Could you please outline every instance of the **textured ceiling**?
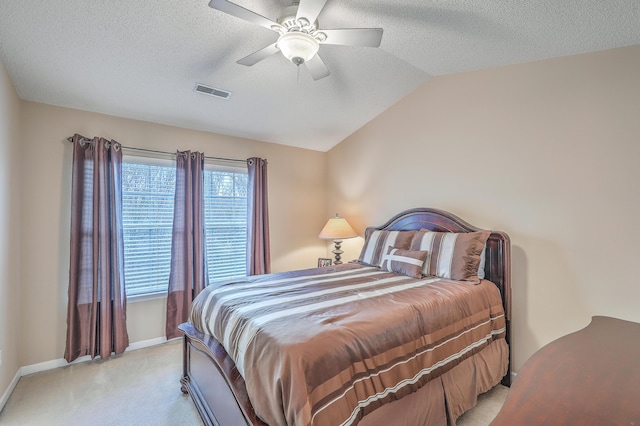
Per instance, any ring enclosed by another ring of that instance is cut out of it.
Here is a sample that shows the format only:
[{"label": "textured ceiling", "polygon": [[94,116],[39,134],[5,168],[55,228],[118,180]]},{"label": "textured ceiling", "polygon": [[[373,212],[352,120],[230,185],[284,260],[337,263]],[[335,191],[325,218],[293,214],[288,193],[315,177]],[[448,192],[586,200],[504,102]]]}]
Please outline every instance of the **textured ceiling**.
[{"label": "textured ceiling", "polygon": [[[482,1],[460,0],[329,0],[318,20],[321,28],[383,27],[384,31],[380,48],[321,45],[320,54],[332,75],[314,82],[304,68],[298,69],[278,53],[249,68],[235,61],[275,41],[278,34],[208,7],[208,0],[1,0],[0,5],[0,55],[22,99],[323,151],[328,150],[433,76],[618,47],[640,44],[640,0],[504,0]],[[290,1],[275,0],[236,0],[237,4],[275,20]],[[227,101],[193,92],[197,82],[233,92]]]}]

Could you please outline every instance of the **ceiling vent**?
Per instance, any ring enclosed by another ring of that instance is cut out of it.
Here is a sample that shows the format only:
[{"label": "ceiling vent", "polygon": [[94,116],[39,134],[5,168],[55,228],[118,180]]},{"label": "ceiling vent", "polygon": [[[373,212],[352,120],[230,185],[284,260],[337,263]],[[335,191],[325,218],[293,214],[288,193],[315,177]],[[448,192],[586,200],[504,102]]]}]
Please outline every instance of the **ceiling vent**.
[{"label": "ceiling vent", "polygon": [[231,92],[226,91],[198,83],[196,83],[194,90],[199,93],[215,97],[224,99],[228,99],[231,93]]}]

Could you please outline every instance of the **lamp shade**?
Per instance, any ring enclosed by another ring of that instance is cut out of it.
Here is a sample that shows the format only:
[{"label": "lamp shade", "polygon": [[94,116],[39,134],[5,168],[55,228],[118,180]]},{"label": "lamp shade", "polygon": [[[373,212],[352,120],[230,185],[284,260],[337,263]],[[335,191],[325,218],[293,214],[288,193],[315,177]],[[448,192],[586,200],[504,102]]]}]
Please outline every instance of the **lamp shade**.
[{"label": "lamp shade", "polygon": [[296,65],[299,65],[309,60],[318,52],[319,44],[315,38],[308,34],[300,32],[289,32],[280,36],[277,42],[277,46],[285,57]]},{"label": "lamp shade", "polygon": [[336,215],[336,217],[329,219],[324,227],[319,234],[319,238],[324,239],[340,240],[345,239],[352,238],[357,236],[357,234],[347,221],[343,218]]}]

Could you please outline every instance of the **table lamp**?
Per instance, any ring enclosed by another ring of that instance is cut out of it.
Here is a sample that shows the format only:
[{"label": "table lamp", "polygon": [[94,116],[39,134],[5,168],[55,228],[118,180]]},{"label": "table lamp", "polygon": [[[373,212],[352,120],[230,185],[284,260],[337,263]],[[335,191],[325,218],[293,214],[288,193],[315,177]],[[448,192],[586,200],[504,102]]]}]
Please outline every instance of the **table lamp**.
[{"label": "table lamp", "polygon": [[334,240],[335,248],[332,252],[335,256],[334,264],[338,265],[344,263],[340,260],[343,253],[344,253],[341,249],[341,244],[343,239],[353,238],[357,236],[357,234],[347,221],[343,218],[339,217],[337,213],[334,218],[330,218],[319,234],[319,238],[324,239],[329,239]]}]

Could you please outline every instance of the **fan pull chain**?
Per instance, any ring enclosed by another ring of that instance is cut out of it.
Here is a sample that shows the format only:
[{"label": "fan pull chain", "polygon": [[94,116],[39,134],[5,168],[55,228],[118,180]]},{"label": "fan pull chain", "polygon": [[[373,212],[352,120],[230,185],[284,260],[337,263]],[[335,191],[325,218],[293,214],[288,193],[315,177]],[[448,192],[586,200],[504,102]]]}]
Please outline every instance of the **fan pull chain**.
[{"label": "fan pull chain", "polygon": [[296,83],[298,88],[299,88],[299,81],[300,71],[300,67],[301,66],[297,65],[297,79]]}]

